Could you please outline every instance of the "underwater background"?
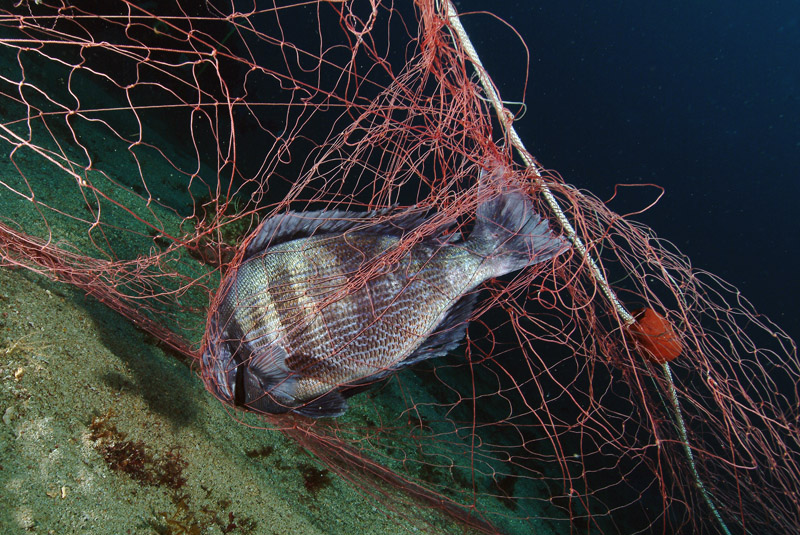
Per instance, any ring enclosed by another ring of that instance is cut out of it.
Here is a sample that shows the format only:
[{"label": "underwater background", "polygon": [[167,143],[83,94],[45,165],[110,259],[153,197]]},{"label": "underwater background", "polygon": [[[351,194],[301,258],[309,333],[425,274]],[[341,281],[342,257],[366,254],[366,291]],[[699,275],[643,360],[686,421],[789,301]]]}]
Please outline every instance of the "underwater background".
[{"label": "underwater background", "polygon": [[[557,170],[566,181],[605,199],[613,197],[615,184],[655,184],[664,188],[664,195],[655,207],[633,218],[644,222],[688,256],[694,267],[710,271],[737,287],[756,309],[777,323],[796,341],[800,334],[800,277],[796,274],[800,253],[800,60],[800,12],[796,1],[617,2],[485,2],[459,1],[461,12],[489,10],[511,23],[525,40],[530,56],[525,116],[515,124],[529,151],[547,168]],[[462,17],[505,100],[521,100],[525,73],[515,59],[525,52],[521,44],[508,43],[502,23],[485,16]],[[641,210],[655,200],[659,192],[654,188],[623,188],[609,206],[620,214]]]},{"label": "underwater background", "polygon": [[[800,236],[797,214],[800,160],[800,70],[795,57],[800,41],[797,15],[789,2],[759,6],[732,2],[651,4],[574,2],[540,5],[524,2],[455,2],[462,12],[489,8],[516,27],[531,52],[526,115],[516,124],[529,149],[545,167],[559,171],[566,181],[608,199],[617,184],[653,183],[665,188],[658,205],[637,216],[689,256],[695,265],[725,278],[796,339],[800,331],[799,288],[795,265]],[[194,373],[121,318],[80,293],[25,271],[0,271],[0,363],[3,379],[0,394],[0,525],[6,532],[179,533],[334,533],[463,532],[447,520],[427,517],[419,526],[405,523],[375,505],[281,435],[247,427],[263,425],[256,417],[238,415],[242,425],[205,391]],[[525,73],[518,52],[509,55],[509,31],[491,17],[466,15],[463,20],[505,100],[521,99]],[[622,188],[610,206],[622,214],[642,210],[659,196],[656,187]],[[561,531],[543,521],[540,533]]]}]

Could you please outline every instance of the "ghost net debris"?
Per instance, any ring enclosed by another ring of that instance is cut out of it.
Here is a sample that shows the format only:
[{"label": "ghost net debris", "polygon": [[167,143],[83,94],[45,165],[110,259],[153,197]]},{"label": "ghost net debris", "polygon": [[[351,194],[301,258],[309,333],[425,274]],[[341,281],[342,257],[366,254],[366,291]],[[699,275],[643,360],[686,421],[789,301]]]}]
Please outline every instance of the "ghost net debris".
[{"label": "ghost net debris", "polygon": [[[453,40],[448,20],[431,0],[412,3],[326,1],[261,4],[173,2],[151,11],[132,2],[43,2],[21,1],[0,11],[0,135],[4,156],[0,178],[0,264],[30,269],[83,289],[191,359],[198,359],[207,311],[223,274],[241,255],[241,245],[261,220],[289,211],[338,210],[383,212],[415,206],[455,222],[453,232],[470,233],[482,194],[475,178],[489,157],[512,165],[513,155],[507,133],[494,118],[463,49]],[[683,352],[669,364],[686,431],[681,432],[662,364],[650,358],[600,288],[586,260],[572,250],[547,264],[484,284],[463,345],[444,357],[420,363],[351,398],[349,411],[342,418],[316,421],[292,415],[264,417],[264,428],[284,431],[359,489],[380,499],[387,508],[413,519],[416,505],[443,511],[477,530],[492,533],[567,532],[717,532],[719,528],[697,486],[700,480],[732,533],[785,533],[800,527],[798,403],[799,369],[795,344],[723,279],[691,268],[686,258],[649,228],[611,212],[602,202],[547,172],[540,178],[517,164],[513,177],[528,184],[527,195],[544,218],[556,219],[540,192],[544,180],[621,302],[658,311],[676,329]],[[437,230],[435,220],[404,236],[398,255]],[[367,271],[352,278],[353,289],[370,281]]]}]

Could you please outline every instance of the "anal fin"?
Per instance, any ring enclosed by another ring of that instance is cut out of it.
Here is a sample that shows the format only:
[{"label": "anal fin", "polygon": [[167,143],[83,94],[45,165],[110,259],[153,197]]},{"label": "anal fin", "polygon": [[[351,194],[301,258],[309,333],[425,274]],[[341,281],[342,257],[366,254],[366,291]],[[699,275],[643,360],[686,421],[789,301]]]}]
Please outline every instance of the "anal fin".
[{"label": "anal fin", "polygon": [[453,305],[440,322],[433,330],[431,335],[415,350],[404,359],[396,364],[394,369],[400,369],[427,359],[443,356],[457,347],[465,337],[466,329],[471,316],[477,302],[478,292],[472,292],[463,296]]},{"label": "anal fin", "polygon": [[336,417],[340,416],[346,412],[348,408],[348,403],[342,394],[336,390],[333,390],[298,407],[291,409],[296,413],[313,418]]}]

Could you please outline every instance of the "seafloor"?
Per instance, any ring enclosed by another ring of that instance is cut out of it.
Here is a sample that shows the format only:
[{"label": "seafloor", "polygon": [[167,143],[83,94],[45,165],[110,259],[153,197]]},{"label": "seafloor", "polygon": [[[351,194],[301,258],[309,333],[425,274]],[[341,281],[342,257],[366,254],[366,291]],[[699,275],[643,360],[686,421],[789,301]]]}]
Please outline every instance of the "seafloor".
[{"label": "seafloor", "polygon": [[[341,480],[278,432],[252,428],[236,421],[204,388],[195,372],[154,345],[154,341],[116,314],[73,289],[26,271],[0,269],[0,484],[0,533],[164,534],[193,533],[315,534],[319,533],[366,534],[411,533],[424,531],[464,533],[449,521],[427,517],[427,522],[412,526]],[[244,424],[264,425],[251,415],[243,415]]]}]

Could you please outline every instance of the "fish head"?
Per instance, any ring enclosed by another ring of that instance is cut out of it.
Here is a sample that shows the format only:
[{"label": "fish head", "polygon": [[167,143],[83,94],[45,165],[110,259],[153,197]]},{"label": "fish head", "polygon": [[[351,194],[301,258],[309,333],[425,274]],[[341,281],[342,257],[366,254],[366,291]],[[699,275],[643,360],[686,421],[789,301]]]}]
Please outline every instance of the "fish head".
[{"label": "fish head", "polygon": [[[259,353],[253,354],[248,340],[240,333],[220,328],[217,315],[212,315],[209,325],[201,359],[201,374],[207,389],[217,398],[224,403],[258,413],[278,414],[286,412],[296,407],[298,403],[293,394],[295,379],[282,364],[286,353],[279,344],[262,347]],[[273,363],[269,368],[265,368],[265,363]]]}]

